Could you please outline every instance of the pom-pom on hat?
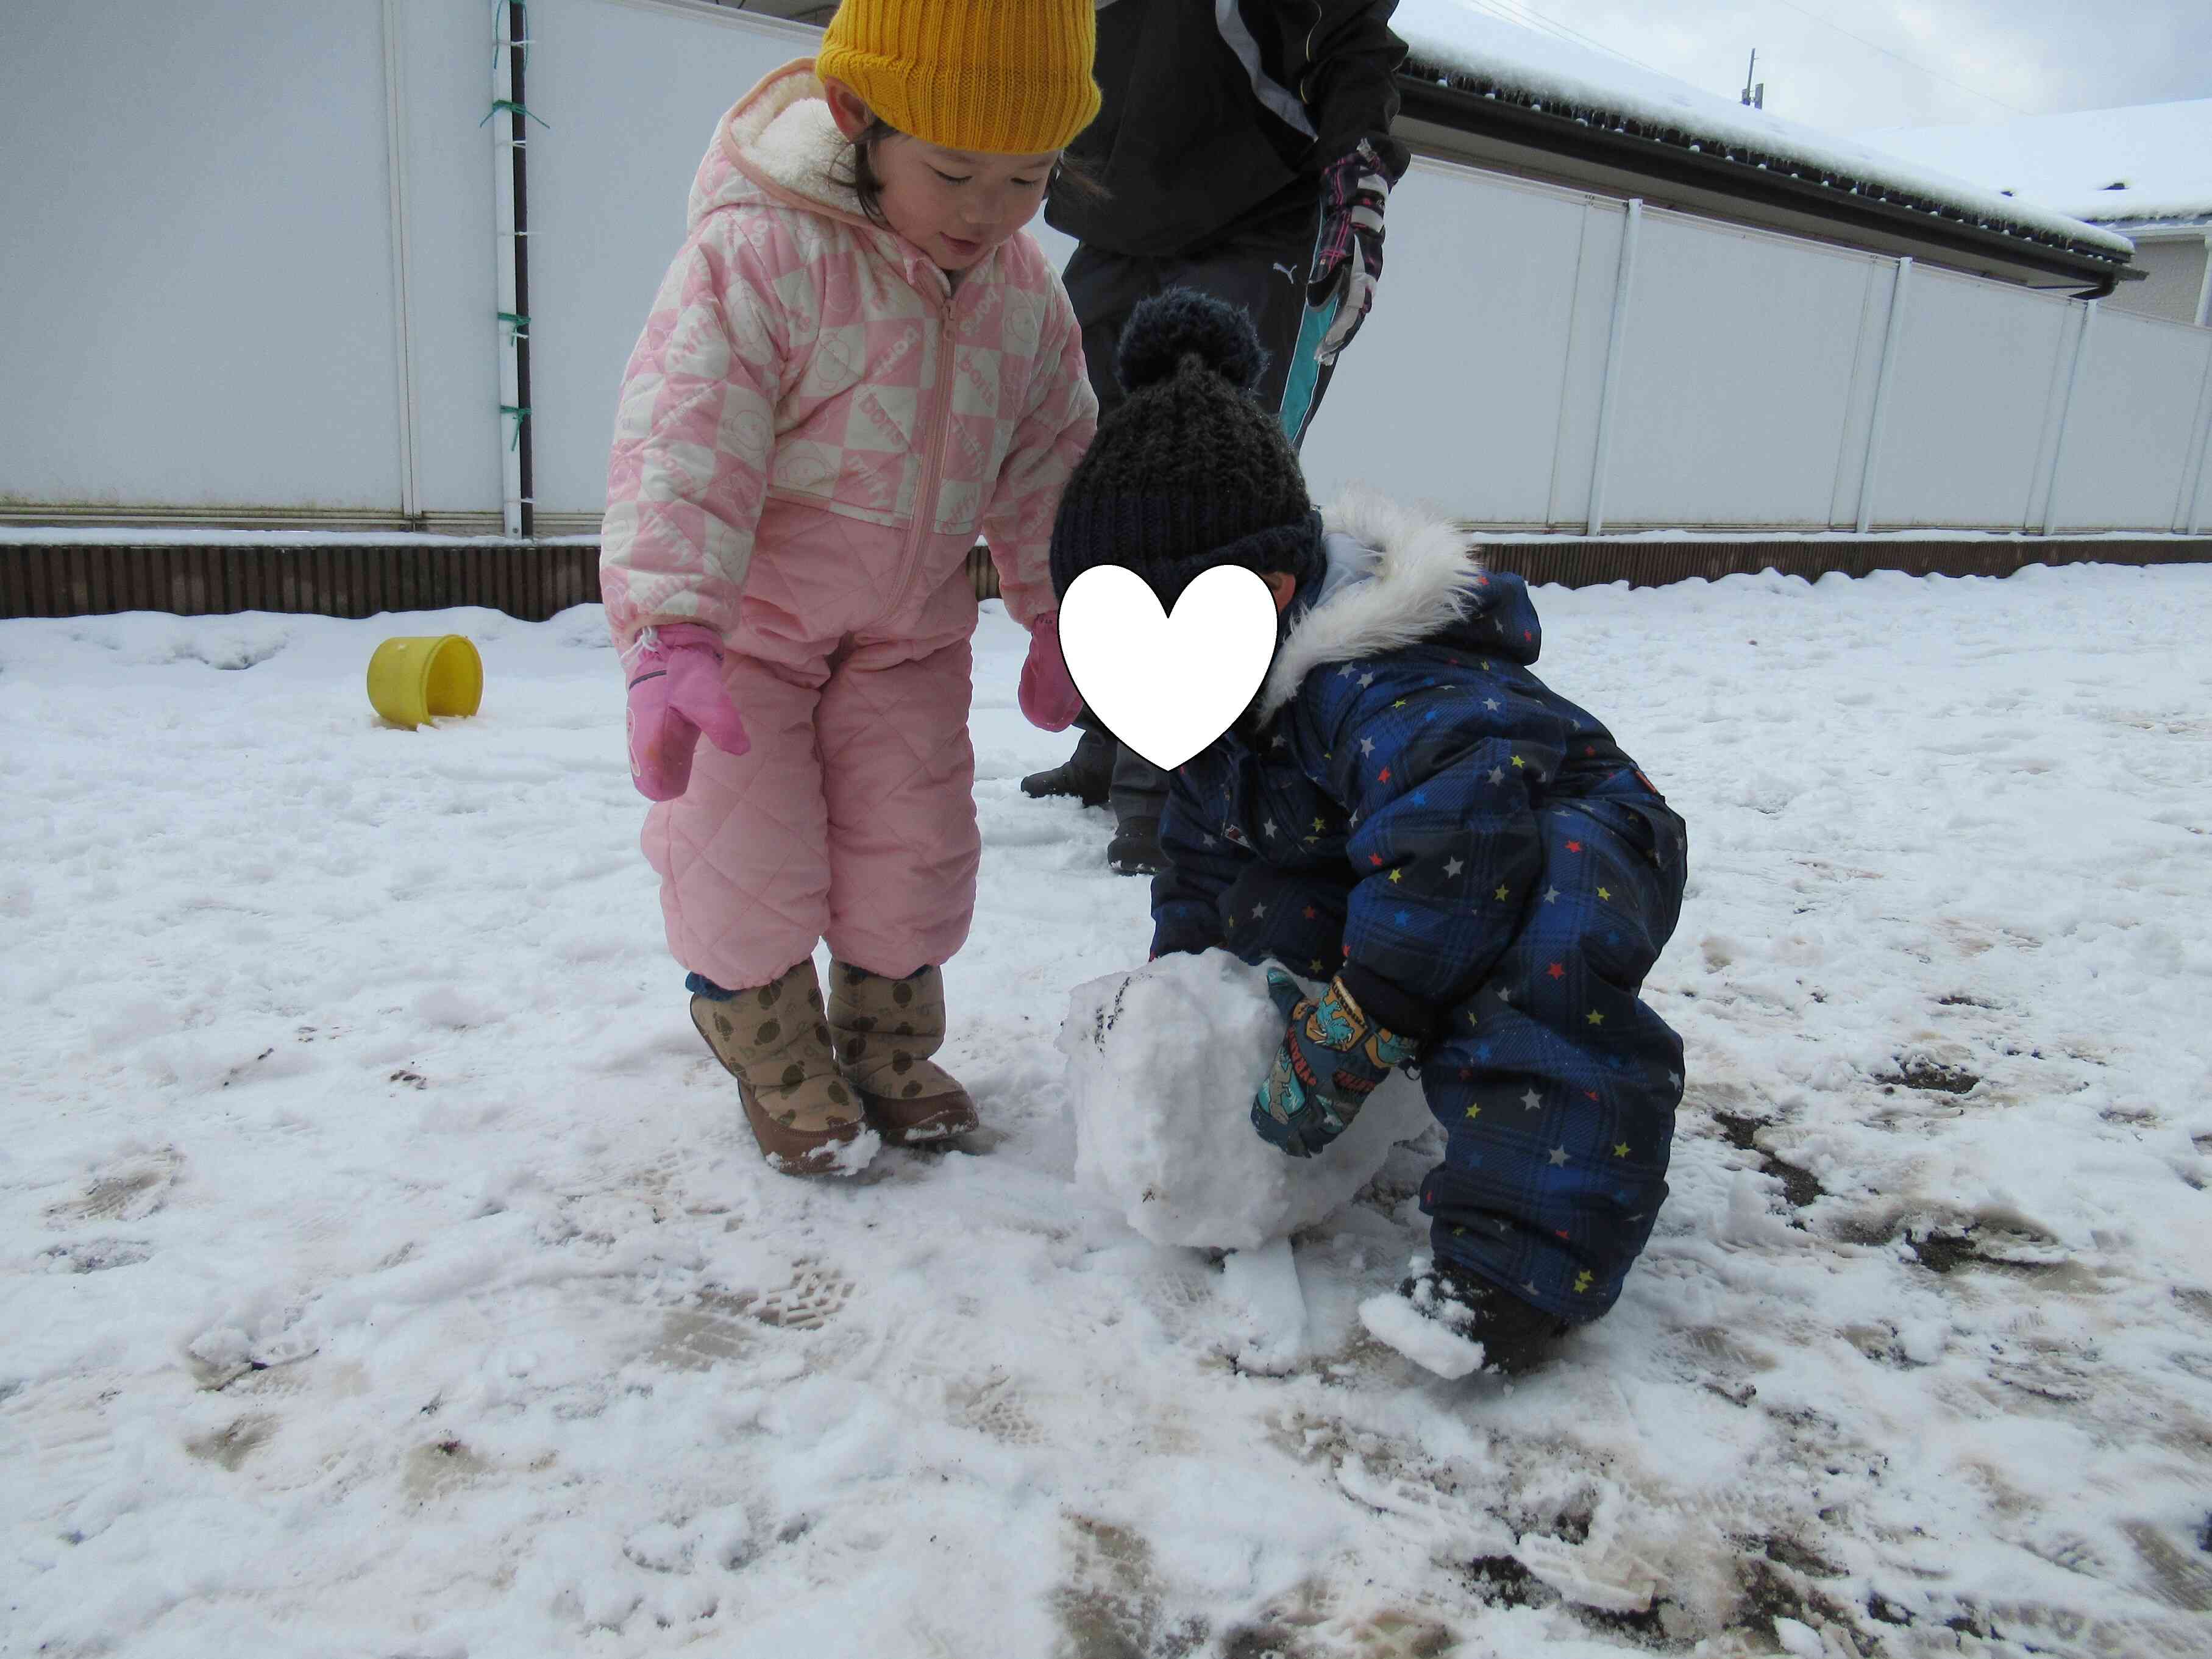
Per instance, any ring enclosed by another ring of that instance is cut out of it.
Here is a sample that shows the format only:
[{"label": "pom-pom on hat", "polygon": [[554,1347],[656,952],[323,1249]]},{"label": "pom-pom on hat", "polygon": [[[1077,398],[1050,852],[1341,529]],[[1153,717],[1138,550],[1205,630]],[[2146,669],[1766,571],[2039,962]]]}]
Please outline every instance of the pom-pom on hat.
[{"label": "pom-pom on hat", "polygon": [[1054,592],[1061,597],[1083,570],[1099,564],[1122,564],[1145,579],[1168,609],[1195,576],[1219,563],[1292,574],[1304,589],[1324,572],[1320,519],[1311,507],[1297,455],[1277,420],[1250,393],[1267,359],[1245,312],[1195,290],[1177,289],[1148,298],[1133,312],[1118,346],[1117,366],[1125,399],[1101,422],[1096,439],[1066,485],[1055,522],[1049,559]]},{"label": "pom-pom on hat", "polygon": [[1096,35],[1094,0],[842,0],[826,30],[814,64],[818,77],[843,81],[884,120],[901,132],[944,148],[1001,154],[1039,154],[1065,148],[1097,115],[1102,98],[1092,76]]}]

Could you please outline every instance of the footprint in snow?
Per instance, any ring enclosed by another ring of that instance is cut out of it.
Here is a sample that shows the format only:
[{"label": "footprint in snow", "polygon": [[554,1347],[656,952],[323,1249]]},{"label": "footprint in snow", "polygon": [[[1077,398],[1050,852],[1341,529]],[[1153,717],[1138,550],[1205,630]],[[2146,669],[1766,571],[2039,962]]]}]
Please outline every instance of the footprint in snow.
[{"label": "footprint in snow", "polygon": [[185,1450],[195,1458],[215,1464],[228,1472],[237,1473],[253,1453],[272,1437],[278,1426],[276,1418],[249,1413],[219,1429],[186,1441]]},{"label": "footprint in snow", "polygon": [[2212,1558],[2186,1553],[2158,1528],[2145,1522],[2122,1522],[2119,1528],[2135,1548],[2139,1562],[2150,1577],[2150,1593],[2159,1600],[2183,1611],[2199,1613],[2212,1612]]},{"label": "footprint in snow", "polygon": [[704,1371],[737,1360],[745,1352],[758,1326],[744,1316],[753,1293],[711,1289],[698,1293],[694,1305],[672,1311],[665,1319],[659,1339],[647,1354],[649,1361],[678,1370]]},{"label": "footprint in snow", "polygon": [[49,1271],[88,1274],[139,1264],[149,1260],[153,1251],[147,1243],[111,1237],[73,1242],[52,1247],[40,1254]]},{"label": "footprint in snow", "polygon": [[664,1320],[659,1338],[647,1354],[651,1361],[680,1370],[705,1370],[738,1360],[758,1342],[763,1327],[804,1332],[818,1331],[830,1324],[851,1299],[853,1284],[833,1267],[808,1258],[794,1264],[793,1282],[767,1292],[748,1288],[711,1287],[698,1293],[690,1305],[672,1310]]},{"label": "footprint in snow", "polygon": [[817,1261],[804,1260],[795,1262],[793,1283],[750,1301],[744,1310],[750,1317],[762,1324],[781,1328],[811,1331],[823,1328],[842,1310],[852,1295],[853,1284],[835,1268]]},{"label": "footprint in snow", "polygon": [[1021,1390],[1003,1373],[978,1384],[954,1391],[953,1421],[1012,1447],[1031,1447],[1046,1444],[1048,1437],[1044,1429],[1024,1407]]},{"label": "footprint in snow", "polygon": [[428,1503],[446,1493],[471,1483],[493,1472],[491,1466],[458,1439],[448,1438],[417,1447],[406,1457],[402,1485],[408,1496],[418,1503]]},{"label": "footprint in snow", "polygon": [[50,1225],[64,1226],[84,1221],[138,1221],[162,1208],[183,1163],[182,1154],[166,1146],[151,1152],[121,1159],[96,1170],[82,1195],[49,1206],[45,1213]]},{"label": "footprint in snow", "polygon": [[1151,1546],[1137,1533],[1097,1518],[1070,1516],[1073,1567],[1068,1581],[1053,1595],[1053,1604],[1062,1627],[1063,1641],[1056,1650],[1056,1659],[1114,1659],[1164,1652],[1188,1653],[1196,1650],[1204,1638],[1204,1621],[1188,1619],[1173,1630],[1164,1626],[1164,1590],[1154,1567]]},{"label": "footprint in snow", "polygon": [[1268,1606],[1255,1623],[1242,1625],[1224,1632],[1218,1651],[1227,1659],[1334,1659],[1344,1654],[1360,1659],[1437,1659],[1458,1650],[1453,1630],[1436,1620],[1407,1611],[1386,1609],[1346,1613],[1337,1594],[1328,1584],[1309,1580]]}]

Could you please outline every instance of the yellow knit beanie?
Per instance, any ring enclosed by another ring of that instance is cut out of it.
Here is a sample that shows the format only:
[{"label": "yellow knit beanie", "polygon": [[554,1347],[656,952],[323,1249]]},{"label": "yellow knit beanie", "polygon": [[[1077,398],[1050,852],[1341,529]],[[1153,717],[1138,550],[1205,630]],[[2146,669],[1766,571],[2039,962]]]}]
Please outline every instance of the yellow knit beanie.
[{"label": "yellow knit beanie", "polygon": [[913,137],[948,149],[1006,154],[1036,154],[1062,149],[1095,118],[1102,98],[1091,76],[1096,38],[1093,0],[842,0],[815,61],[817,76],[843,81],[886,123]]}]

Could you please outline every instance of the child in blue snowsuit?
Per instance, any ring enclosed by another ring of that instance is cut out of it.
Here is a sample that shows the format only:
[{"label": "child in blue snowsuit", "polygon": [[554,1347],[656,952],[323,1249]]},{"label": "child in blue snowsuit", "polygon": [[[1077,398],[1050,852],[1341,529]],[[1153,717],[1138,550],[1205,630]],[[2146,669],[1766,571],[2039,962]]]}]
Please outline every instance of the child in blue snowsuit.
[{"label": "child in blue snowsuit", "polygon": [[1262,689],[1235,726],[1176,771],[1161,830],[1170,867],[1153,883],[1154,955],[1219,947],[1326,985],[1316,997],[1270,972],[1288,1023],[1281,1051],[1251,1106],[1256,1130],[1292,1156],[1309,1156],[1333,1139],[1394,1066],[1413,1066],[1448,1144],[1420,1188],[1432,1247],[1400,1288],[1401,1317],[1364,1316],[1376,1334],[1446,1375],[1534,1364],[1556,1335],[1610,1309],[1663,1203],[1673,1121],[1683,1086],[1680,1041],[1638,994],[1678,919],[1686,857],[1683,823],[1599,721],[1536,678],[1540,626],[1522,579],[1484,570],[1457,530],[1365,495],[1315,513],[1280,428],[1248,395],[1260,348],[1242,313],[1185,289],[1146,302],[1122,337],[1120,367],[1129,399],[1107,420],[1062,496],[1051,556],[1057,592],[1096,563],[1133,568],[1170,607],[1197,574],[1223,562],[1255,569],[1276,597],[1279,645]]}]

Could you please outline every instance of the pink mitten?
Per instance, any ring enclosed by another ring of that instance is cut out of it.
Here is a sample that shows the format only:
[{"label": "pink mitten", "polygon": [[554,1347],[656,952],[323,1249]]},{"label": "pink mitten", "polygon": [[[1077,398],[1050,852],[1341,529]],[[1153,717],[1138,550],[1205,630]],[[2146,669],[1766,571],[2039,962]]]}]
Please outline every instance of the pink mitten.
[{"label": "pink mitten", "polygon": [[628,695],[628,736],[634,783],[649,800],[667,801],[682,797],[688,785],[697,739],[702,732],[719,748],[735,757],[747,753],[750,744],[720,678],[722,655],[720,640],[713,631],[698,624],[680,624],[641,633],[631,663]]},{"label": "pink mitten", "polygon": [[1046,731],[1059,732],[1072,725],[1083,708],[1083,700],[1067,670],[1059,641],[1056,611],[1041,616],[1032,628],[1030,649],[1019,679],[1018,702],[1024,717],[1033,725]]}]

